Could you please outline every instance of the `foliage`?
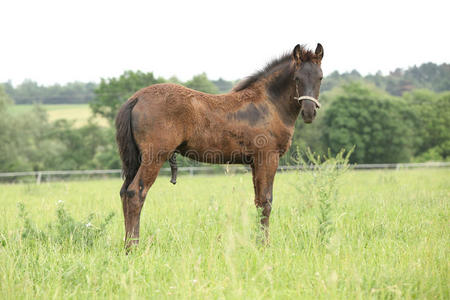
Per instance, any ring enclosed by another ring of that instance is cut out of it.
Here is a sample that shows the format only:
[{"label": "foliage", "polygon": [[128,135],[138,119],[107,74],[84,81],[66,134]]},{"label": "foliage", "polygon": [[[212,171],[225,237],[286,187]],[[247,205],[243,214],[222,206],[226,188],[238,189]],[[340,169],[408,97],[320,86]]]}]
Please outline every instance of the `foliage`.
[{"label": "foliage", "polygon": [[112,212],[106,216],[104,220],[95,225],[93,213],[89,214],[85,221],[77,221],[65,210],[63,201],[59,200],[57,204],[56,216],[57,216],[56,222],[47,224],[47,230],[42,230],[37,227],[28,216],[23,203],[18,203],[19,215],[23,222],[23,227],[21,231],[21,238],[30,244],[39,243],[54,243],[67,246],[92,247],[95,241],[105,235],[107,226],[110,224],[115,214],[116,213]]},{"label": "foliage", "polygon": [[217,87],[219,93],[226,93],[230,91],[233,87],[234,83],[230,81],[227,81],[221,78],[218,78],[220,79],[214,81],[213,79],[212,83]]},{"label": "foliage", "polygon": [[207,93],[214,94],[220,93],[217,87],[208,79],[206,74],[202,73],[193,77],[191,80],[187,81],[184,85],[189,88]]},{"label": "foliage", "polygon": [[405,99],[410,103],[417,117],[417,124],[416,128],[422,139],[421,143],[418,147],[416,155],[418,156],[417,160],[421,161],[432,160],[445,160],[450,158],[450,92],[439,94],[434,93],[427,90],[418,90],[405,95]]},{"label": "foliage", "polygon": [[414,153],[415,147],[419,141],[415,133],[416,116],[410,107],[402,99],[394,98],[376,89],[358,82],[354,82],[343,86],[343,93],[339,95],[330,103],[324,120],[327,130],[324,135],[324,143],[331,148],[332,154],[338,153],[343,149],[349,149],[356,145],[355,154],[350,158],[351,162],[366,163],[380,163],[403,162],[409,161]]},{"label": "foliage", "polygon": [[102,79],[95,91],[95,96],[94,100],[90,102],[90,106],[93,112],[105,118],[113,123],[118,110],[121,105],[138,90],[153,84],[165,82],[160,78],[155,78],[152,72],[146,73],[139,71],[126,71],[118,78]]},{"label": "foliage", "polygon": [[11,99],[5,91],[5,90],[0,84],[0,113],[3,113],[6,109],[6,107],[12,103],[12,101]]},{"label": "foliage", "polygon": [[86,83],[78,82],[73,82],[62,85],[56,84],[49,86],[41,86],[36,82],[29,80],[25,80],[16,87],[12,86],[11,82],[0,84],[4,86],[9,96],[13,99],[16,104],[31,104],[35,103],[48,104],[59,104],[63,103],[68,104],[74,104],[87,103],[94,98],[94,90],[97,85],[91,82]]},{"label": "foliage", "polygon": [[51,157],[59,147],[53,142],[46,138],[49,130],[49,124],[47,120],[45,112],[37,105],[32,111],[23,115],[19,118],[14,118],[5,111],[0,112],[0,149],[2,153],[0,160],[0,171],[35,170],[40,170],[43,165],[51,165],[53,161]]},{"label": "foliage", "polygon": [[16,132],[14,127],[11,123],[11,118],[7,112],[7,108],[12,101],[9,97],[5,92],[2,86],[0,84],[0,154],[0,170],[5,169],[15,169],[19,163],[14,155],[14,145],[11,141],[15,136]]},{"label": "foliage", "polygon": [[425,63],[418,67],[416,66],[403,70],[398,68],[389,74],[385,76],[380,72],[378,72],[374,75],[361,76],[355,69],[349,73],[340,73],[336,71],[327,76],[323,81],[321,91],[328,91],[338,86],[354,81],[358,81],[362,80],[368,83],[372,83],[379,88],[384,90],[394,96],[402,96],[403,93],[418,89],[428,89],[432,91],[439,92],[450,91],[450,65],[446,63],[439,65],[432,63]]},{"label": "foliage", "polygon": [[39,105],[35,105],[32,111],[15,116],[8,114],[6,109],[0,111],[0,150],[2,154],[0,158],[0,172],[15,171],[63,170],[117,168],[121,167],[116,150],[114,139],[114,133],[112,128],[106,128],[90,123],[80,127],[74,127],[72,122],[66,120],[48,121],[47,114]]},{"label": "foliage", "polygon": [[337,71],[335,71],[330,74],[324,78],[322,83],[321,86],[321,90],[322,92],[329,91],[336,87],[343,85],[349,82],[358,81],[362,80],[362,75],[361,77],[360,73],[355,70],[352,71],[348,73],[343,73],[341,74]]},{"label": "foliage", "polygon": [[[363,76],[356,69],[350,72],[340,73],[336,71],[325,77],[322,84],[322,92],[329,91],[336,87],[350,82],[363,80],[376,86],[392,95],[400,96],[404,93],[417,89],[427,89],[437,92],[450,91],[450,65],[445,63],[439,65],[432,63],[426,63],[419,66],[414,66],[405,70],[397,69],[385,76],[380,72]],[[94,94],[94,90],[100,88],[97,84],[90,82],[86,83],[78,82],[73,82],[62,85],[56,84],[48,86],[43,86],[32,80],[26,80],[14,88],[10,81],[2,84],[8,95],[13,99],[16,104],[31,104],[35,103],[50,104],[63,104],[90,103],[99,94]],[[231,90],[234,82],[224,80],[220,78],[214,81],[209,81],[204,73],[197,76],[183,84],[192,88],[211,93],[225,93]],[[122,77],[131,77],[138,81],[143,79],[142,85],[137,83],[136,87],[144,87],[150,83],[167,81],[180,84],[184,83],[174,76],[165,81],[162,77],[157,79],[150,73],[127,71],[119,78],[103,79],[101,85],[107,83],[118,84]],[[107,92],[111,98],[118,97],[123,101],[133,94],[137,89],[133,91],[132,84],[129,80],[130,86],[121,86],[124,90],[123,94],[116,90]]]},{"label": "foliage", "polygon": [[88,124],[79,128],[74,128],[71,122],[64,120],[59,120],[53,123],[53,127],[49,134],[51,139],[59,141],[64,149],[59,155],[58,157],[61,161],[59,168],[71,170],[82,169],[93,169],[107,166],[104,164],[97,164],[95,157],[101,153],[107,152],[111,151],[109,145],[115,141],[109,132],[112,130],[108,128],[103,128],[91,123]]}]

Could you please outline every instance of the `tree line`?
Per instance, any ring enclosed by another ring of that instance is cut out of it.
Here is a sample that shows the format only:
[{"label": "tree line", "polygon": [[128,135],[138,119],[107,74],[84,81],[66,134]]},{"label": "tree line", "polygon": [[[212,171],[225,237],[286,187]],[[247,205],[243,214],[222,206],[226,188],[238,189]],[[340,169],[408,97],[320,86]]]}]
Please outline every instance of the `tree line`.
[{"label": "tree line", "polygon": [[[37,82],[27,79],[20,84],[14,87],[11,81],[0,83],[7,95],[12,99],[15,104],[33,104],[37,103],[42,104],[81,104],[90,103],[99,94],[95,92],[104,82],[104,78],[100,84],[90,82],[86,83],[80,82],[72,82],[64,85],[56,84],[48,86],[39,85]],[[221,79],[211,81],[207,79],[206,74],[199,74],[188,81],[183,83],[175,77],[172,77],[167,80],[160,77],[155,81],[162,82],[170,82],[182,84],[188,86],[195,86],[211,93],[225,93],[232,89],[234,82]],[[139,85],[139,81],[146,80],[144,72],[126,72],[118,78],[107,79],[112,81],[117,80],[127,76],[132,76],[132,79],[139,80],[134,85]],[[132,75],[136,73],[136,76]]]},{"label": "tree line", "polygon": [[[384,76],[379,72],[374,75],[361,76],[356,70],[344,73],[333,72],[324,79],[321,90],[323,92],[331,90],[335,87],[351,81],[360,80],[374,84],[377,87],[394,96],[402,96],[403,93],[412,91],[416,89],[428,89],[435,92],[442,92],[450,90],[450,64],[442,64],[426,63],[419,66],[410,67],[406,70],[398,69]],[[56,84],[48,86],[43,86],[32,80],[26,80],[20,84],[14,87],[11,82],[6,82],[2,84],[7,95],[17,104],[32,104],[36,103],[49,104],[72,104],[89,103],[99,94],[94,91],[107,81],[121,80],[122,77],[131,76],[136,80],[150,80],[145,77],[142,72],[126,72],[118,78],[102,79],[101,84],[91,83],[74,82],[63,85]],[[198,88],[203,91],[214,93],[227,93],[237,81],[228,81],[223,79],[213,80],[208,80],[205,74],[201,74],[184,83],[174,77],[168,79],[160,78],[151,78],[152,81],[164,82],[168,81]],[[139,81],[134,84],[139,86]]]},{"label": "tree line", "polygon": [[[281,164],[292,164],[299,148],[301,152],[308,147],[316,153],[334,155],[342,149],[356,148],[349,160],[353,163],[379,163],[450,160],[450,80],[449,65],[425,64],[405,71],[397,70],[386,76],[380,74],[364,76],[355,71],[341,74],[335,72],[325,78],[322,87],[321,97],[322,107],[315,122],[311,125],[297,122],[290,152],[282,158]],[[69,95],[70,90],[86,95],[92,93],[88,102],[93,113],[107,119],[110,126],[103,127],[91,122],[81,127],[76,127],[68,120],[49,121],[46,112],[38,103],[50,103],[36,100],[43,95],[36,92],[35,107],[31,112],[19,115],[11,115],[6,108],[31,98],[32,92],[26,96],[25,90],[36,91],[42,87],[30,81],[14,88],[9,84],[0,85],[0,168],[0,172],[15,171],[69,169],[98,169],[121,168],[115,144],[113,121],[120,105],[138,89],[155,83],[168,82],[178,83],[194,89],[210,93],[221,93],[229,91],[234,83],[222,79],[210,81],[205,74],[200,74],[183,83],[175,77],[167,79],[155,77],[153,73],[127,71],[118,77],[101,80],[99,84],[78,84],[70,84],[53,89],[58,92],[52,99],[56,99],[57,95]],[[187,159],[179,159],[179,165],[191,165],[195,163]],[[87,98],[79,96],[76,101]]]}]

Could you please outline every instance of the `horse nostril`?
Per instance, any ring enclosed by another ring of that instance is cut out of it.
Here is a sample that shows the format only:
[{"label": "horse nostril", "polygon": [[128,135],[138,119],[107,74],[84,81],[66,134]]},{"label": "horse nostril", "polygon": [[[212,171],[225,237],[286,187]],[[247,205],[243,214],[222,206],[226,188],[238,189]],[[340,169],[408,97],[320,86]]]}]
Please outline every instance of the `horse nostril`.
[{"label": "horse nostril", "polygon": [[316,115],[317,111],[315,109],[314,112],[314,118]]}]

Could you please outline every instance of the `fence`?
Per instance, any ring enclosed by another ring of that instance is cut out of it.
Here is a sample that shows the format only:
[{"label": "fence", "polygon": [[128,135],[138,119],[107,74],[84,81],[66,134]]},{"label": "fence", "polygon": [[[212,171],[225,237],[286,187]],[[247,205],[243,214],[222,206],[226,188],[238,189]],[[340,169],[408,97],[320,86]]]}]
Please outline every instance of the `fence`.
[{"label": "fence", "polygon": [[[112,175],[120,176],[122,170],[116,169],[111,170],[75,170],[53,171],[41,171],[19,172],[0,173],[0,179],[5,178],[11,178],[7,181],[13,181],[20,177],[36,177],[36,184],[40,184],[43,177],[57,176],[68,177],[75,175],[89,176],[94,175]],[[427,168],[437,168],[450,167],[450,162],[431,162],[427,163],[415,163],[371,164],[366,164],[352,165],[351,168],[357,170],[391,169]],[[205,174],[234,173],[244,173],[250,171],[249,167],[243,166],[233,166],[223,165],[225,166],[207,167],[182,167],[178,168],[178,173],[187,173],[192,176],[201,173]],[[280,171],[285,171],[301,169],[299,166],[281,166],[277,168]],[[170,168],[162,168],[160,173],[170,175]]]}]

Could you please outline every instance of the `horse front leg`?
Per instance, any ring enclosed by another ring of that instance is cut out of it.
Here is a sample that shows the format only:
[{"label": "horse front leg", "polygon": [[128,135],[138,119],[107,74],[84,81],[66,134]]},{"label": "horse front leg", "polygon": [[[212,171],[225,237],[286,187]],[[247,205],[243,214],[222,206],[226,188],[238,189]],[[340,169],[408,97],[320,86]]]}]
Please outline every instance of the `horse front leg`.
[{"label": "horse front leg", "polygon": [[270,155],[266,155],[263,159],[260,159],[252,164],[252,170],[255,193],[255,204],[260,214],[260,218],[261,228],[264,234],[265,242],[269,242],[269,219],[272,208],[273,192],[273,185],[274,179],[278,166],[279,158],[278,154],[274,154]]}]

